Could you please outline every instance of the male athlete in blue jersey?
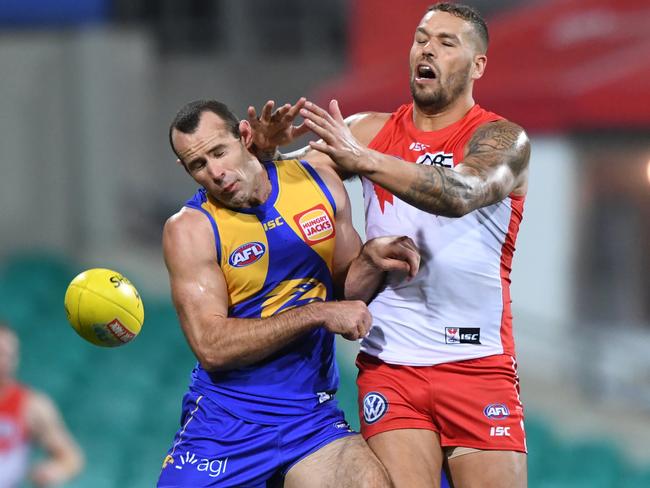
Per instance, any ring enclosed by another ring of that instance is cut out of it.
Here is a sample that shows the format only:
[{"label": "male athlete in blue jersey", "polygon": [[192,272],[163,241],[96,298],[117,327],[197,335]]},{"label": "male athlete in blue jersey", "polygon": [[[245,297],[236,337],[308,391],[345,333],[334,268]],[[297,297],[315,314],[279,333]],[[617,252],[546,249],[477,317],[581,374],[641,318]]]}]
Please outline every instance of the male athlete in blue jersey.
[{"label": "male athlete in blue jersey", "polygon": [[[198,101],[185,105],[170,126],[170,142],[183,167],[202,188],[164,225],[163,246],[174,302],[185,335],[198,360],[183,405],[181,426],[163,463],[158,487],[264,487],[284,477],[284,487],[378,487],[391,486],[386,471],[358,434],[350,430],[334,397],[339,382],[335,359],[334,333],[354,341],[366,335],[372,318],[362,301],[334,301],[336,291],[343,288],[352,293],[375,285],[385,270],[403,270],[405,277],[416,273],[420,257],[408,238],[384,237],[370,241],[363,247],[352,225],[348,198],[340,179],[329,169],[315,171],[306,161],[259,162],[251,151],[252,133],[249,122],[237,120],[224,104],[214,101]],[[346,281],[346,274],[353,265],[354,277]]]}]

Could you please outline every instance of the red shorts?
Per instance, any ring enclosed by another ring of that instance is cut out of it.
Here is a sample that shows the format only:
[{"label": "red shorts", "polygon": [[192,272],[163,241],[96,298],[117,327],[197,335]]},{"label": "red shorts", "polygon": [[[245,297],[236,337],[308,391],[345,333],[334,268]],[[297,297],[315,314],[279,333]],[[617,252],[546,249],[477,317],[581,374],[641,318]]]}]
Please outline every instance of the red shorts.
[{"label": "red shorts", "polygon": [[439,433],[441,447],[466,447],[484,450],[501,450],[527,452],[523,420],[523,407],[519,398],[519,384],[514,357],[507,355],[496,355],[470,360],[440,364],[432,366],[406,366],[389,364],[361,352],[356,360],[359,371],[357,382],[359,393],[359,409],[361,432],[365,439],[382,432],[400,429],[426,429]]}]

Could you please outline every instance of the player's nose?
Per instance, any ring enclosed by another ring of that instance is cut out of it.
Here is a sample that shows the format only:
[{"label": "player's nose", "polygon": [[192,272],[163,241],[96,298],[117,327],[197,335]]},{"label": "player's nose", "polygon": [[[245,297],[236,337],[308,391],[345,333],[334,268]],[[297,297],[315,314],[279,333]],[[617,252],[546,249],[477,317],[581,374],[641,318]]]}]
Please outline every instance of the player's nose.
[{"label": "player's nose", "polygon": [[208,173],[209,177],[215,182],[219,184],[222,182],[225,176],[225,171],[223,167],[219,164],[214,161],[209,161],[207,165]]},{"label": "player's nose", "polygon": [[436,57],[436,53],[434,45],[434,42],[430,41],[427,41],[422,47],[422,54],[423,58]]}]

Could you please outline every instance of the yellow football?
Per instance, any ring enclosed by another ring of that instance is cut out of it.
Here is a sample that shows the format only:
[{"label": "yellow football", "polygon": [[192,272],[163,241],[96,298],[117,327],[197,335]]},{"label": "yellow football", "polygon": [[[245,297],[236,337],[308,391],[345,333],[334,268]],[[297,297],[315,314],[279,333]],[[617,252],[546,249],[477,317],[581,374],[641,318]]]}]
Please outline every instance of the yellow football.
[{"label": "yellow football", "polygon": [[136,337],[140,331],[144,320],[144,310],[142,301],[138,292],[131,282],[120,273],[108,269],[96,268],[82,272],[73,279],[67,289],[64,300],[65,311],[69,322],[77,333],[83,338],[96,345],[106,347],[114,347],[123,345]]}]

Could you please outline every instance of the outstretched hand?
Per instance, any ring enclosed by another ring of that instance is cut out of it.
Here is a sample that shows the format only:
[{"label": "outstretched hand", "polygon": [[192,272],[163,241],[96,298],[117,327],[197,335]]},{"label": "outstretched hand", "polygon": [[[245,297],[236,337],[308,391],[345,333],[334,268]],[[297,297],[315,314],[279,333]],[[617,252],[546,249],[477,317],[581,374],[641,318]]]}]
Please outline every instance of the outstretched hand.
[{"label": "outstretched hand", "polygon": [[337,100],[332,100],[329,104],[329,112],[314,103],[307,101],[299,113],[305,118],[304,125],[322,139],[309,142],[310,147],[327,155],[342,169],[351,173],[359,173],[362,169],[363,164],[367,158],[367,148],[360,143],[354,136],[347,125],[342,115]]},{"label": "outstretched hand", "polygon": [[295,119],[307,100],[303,96],[293,105],[286,103],[274,111],[275,103],[272,99],[267,101],[263,107],[259,117],[254,106],[248,106],[248,119],[253,131],[253,142],[256,154],[261,159],[268,159],[274,156],[278,147],[289,144],[302,135],[308,132],[309,128],[303,123],[299,125],[294,125]]}]

